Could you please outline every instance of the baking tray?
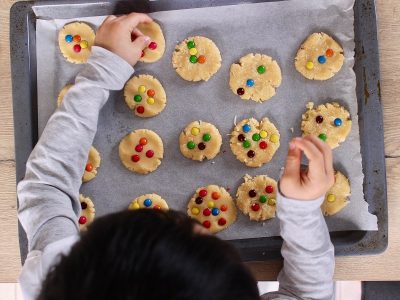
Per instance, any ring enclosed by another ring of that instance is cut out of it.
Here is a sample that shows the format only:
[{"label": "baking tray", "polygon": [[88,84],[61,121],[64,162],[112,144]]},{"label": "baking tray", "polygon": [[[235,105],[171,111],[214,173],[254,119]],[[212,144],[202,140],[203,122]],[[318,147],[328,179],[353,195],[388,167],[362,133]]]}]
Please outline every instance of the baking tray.
[{"label": "baking tray", "polygon": [[[137,0],[135,1],[108,1],[104,2],[84,1],[39,1],[17,2],[12,6],[10,14],[10,37],[14,119],[17,183],[23,178],[27,159],[38,139],[36,68],[36,50],[35,31],[36,19],[74,18],[98,15],[122,14],[134,11],[148,13],[157,11],[228,5],[233,5],[241,3],[272,2],[272,0],[256,1],[222,0],[161,0],[157,1]],[[387,191],[383,132],[383,120],[381,104],[379,58],[375,4],[374,0],[356,0],[354,8],[355,16],[355,29],[356,57],[354,70],[357,78],[357,92],[361,148],[363,163],[365,199],[368,203],[370,212],[378,216],[378,231],[353,231],[331,232],[331,238],[335,248],[335,254],[339,256],[350,255],[368,255],[381,253],[387,248],[388,234]],[[279,237],[233,240],[229,241],[240,251],[243,261],[260,261],[281,259],[280,251],[283,240]],[[23,263],[27,254],[27,240],[23,229],[19,223],[19,234],[21,257]]]}]

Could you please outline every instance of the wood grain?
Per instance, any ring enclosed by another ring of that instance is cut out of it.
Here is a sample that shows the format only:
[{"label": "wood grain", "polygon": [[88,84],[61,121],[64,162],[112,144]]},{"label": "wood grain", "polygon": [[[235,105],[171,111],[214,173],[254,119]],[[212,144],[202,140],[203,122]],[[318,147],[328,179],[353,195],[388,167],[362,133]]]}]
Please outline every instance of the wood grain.
[{"label": "wood grain", "polygon": [[[397,98],[400,79],[400,0],[378,0],[377,4],[379,20],[379,34],[381,61],[381,78],[382,105],[384,111],[385,139],[388,186],[389,218],[389,247],[383,255],[363,257],[353,257],[337,258],[335,278],[339,280],[400,280],[400,273],[397,268],[400,263],[400,212],[400,118],[400,102]],[[18,243],[16,208],[15,177],[14,142],[9,52],[9,10],[12,4],[17,1],[0,0],[0,89],[1,93],[0,110],[0,226],[0,282],[15,282],[20,272],[20,261]],[[281,267],[280,263],[255,263],[249,264],[253,272],[259,280],[275,280]]]}]

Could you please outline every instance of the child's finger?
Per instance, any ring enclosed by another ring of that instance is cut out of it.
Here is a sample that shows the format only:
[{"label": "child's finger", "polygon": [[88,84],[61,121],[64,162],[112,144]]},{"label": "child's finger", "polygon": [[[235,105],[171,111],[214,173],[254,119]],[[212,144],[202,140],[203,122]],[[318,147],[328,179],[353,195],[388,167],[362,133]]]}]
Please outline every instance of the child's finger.
[{"label": "child's finger", "polygon": [[149,44],[151,40],[150,37],[142,35],[142,36],[137,37],[132,43],[132,47],[135,49],[138,49],[142,50],[146,48]]},{"label": "child's finger", "polygon": [[113,15],[109,15],[103,22],[103,24],[109,23],[110,22],[116,19],[117,19],[117,17]]},{"label": "child's finger", "polygon": [[148,15],[140,13],[131,13],[121,18],[121,22],[123,22],[129,29],[131,33],[139,23],[147,23],[152,22],[152,20]]},{"label": "child's finger", "polygon": [[308,176],[314,179],[318,178],[322,175],[325,176],[325,168],[323,156],[319,149],[311,142],[303,138],[304,139],[296,139],[295,142],[297,147],[304,152],[309,161]]},{"label": "child's finger", "polygon": [[300,178],[300,171],[301,157],[301,153],[300,149],[296,147],[296,145],[292,140],[289,145],[289,149],[288,153],[284,170],[284,176],[287,176],[293,178],[297,180]]},{"label": "child's finger", "polygon": [[330,176],[333,172],[333,160],[332,151],[328,144],[324,142],[318,138],[314,136],[308,136],[304,137],[311,142],[322,152],[324,160],[325,166],[325,170],[326,174]]}]

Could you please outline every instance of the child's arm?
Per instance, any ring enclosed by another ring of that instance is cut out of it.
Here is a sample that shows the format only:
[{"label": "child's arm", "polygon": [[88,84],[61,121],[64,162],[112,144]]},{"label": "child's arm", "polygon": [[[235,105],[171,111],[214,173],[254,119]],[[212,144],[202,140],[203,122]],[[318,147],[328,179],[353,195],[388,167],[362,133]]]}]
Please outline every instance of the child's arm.
[{"label": "child's arm", "polygon": [[[278,205],[277,212],[280,223],[281,235],[284,240],[282,251],[284,259],[284,267],[278,278],[280,285],[279,292],[268,295],[266,299],[273,299],[277,296],[282,295],[302,299],[334,299],[334,286],[333,282],[334,264],[334,250],[325,221],[320,208],[325,194],[334,183],[334,173],[332,163],[332,152],[327,144],[314,137],[308,137],[301,139],[296,139],[291,142],[284,173],[280,181],[280,193],[277,201]],[[309,167],[307,171],[301,171],[300,166],[302,150],[309,160]]]},{"label": "child's arm", "polygon": [[92,54],[86,66],[76,78],[74,85],[65,96],[61,106],[50,118],[40,139],[30,156],[27,163],[25,178],[18,185],[19,209],[18,213],[19,219],[27,234],[29,245],[29,250],[41,250],[48,244],[77,233],[79,229],[77,221],[80,213],[79,190],[90,147],[92,143],[96,132],[99,112],[108,99],[110,90],[120,90],[132,74],[134,65],[149,42],[149,38],[136,32],[139,37],[132,42],[131,33],[139,23],[152,21],[148,16],[141,14],[132,14],[117,18],[113,16],[107,18],[99,29],[96,35],[95,45],[92,49]]}]

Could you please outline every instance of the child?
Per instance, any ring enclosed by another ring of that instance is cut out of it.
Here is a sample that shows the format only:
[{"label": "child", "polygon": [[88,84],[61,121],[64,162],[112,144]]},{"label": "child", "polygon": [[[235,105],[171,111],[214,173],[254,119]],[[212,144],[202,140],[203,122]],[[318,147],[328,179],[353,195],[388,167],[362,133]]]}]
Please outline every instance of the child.
[{"label": "child", "polygon": [[[106,102],[111,90],[120,90],[133,73],[133,67],[150,40],[135,28],[139,24],[153,21],[147,15],[134,13],[122,17],[109,16],[97,32],[92,54],[86,66],[76,78],[75,84],[66,95],[60,108],[53,114],[27,163],[25,179],[18,184],[19,219],[27,234],[30,251],[23,267],[20,279],[21,286],[25,299],[176,299],[213,299],[260,299],[255,279],[241,262],[236,250],[228,243],[208,234],[200,225],[181,213],[146,210],[118,212],[96,220],[85,233],[79,235],[78,218],[80,213],[79,190],[88,152],[96,132],[99,111]],[[261,299],[333,299],[334,250],[320,207],[325,194],[334,182],[331,149],[316,137],[295,138],[291,143],[277,200],[277,212],[284,241],[282,251],[284,266],[279,276],[280,288],[278,292],[262,295]],[[302,151],[310,161],[308,171],[301,171],[300,166]],[[132,43],[130,33],[134,31],[137,37]]]}]

